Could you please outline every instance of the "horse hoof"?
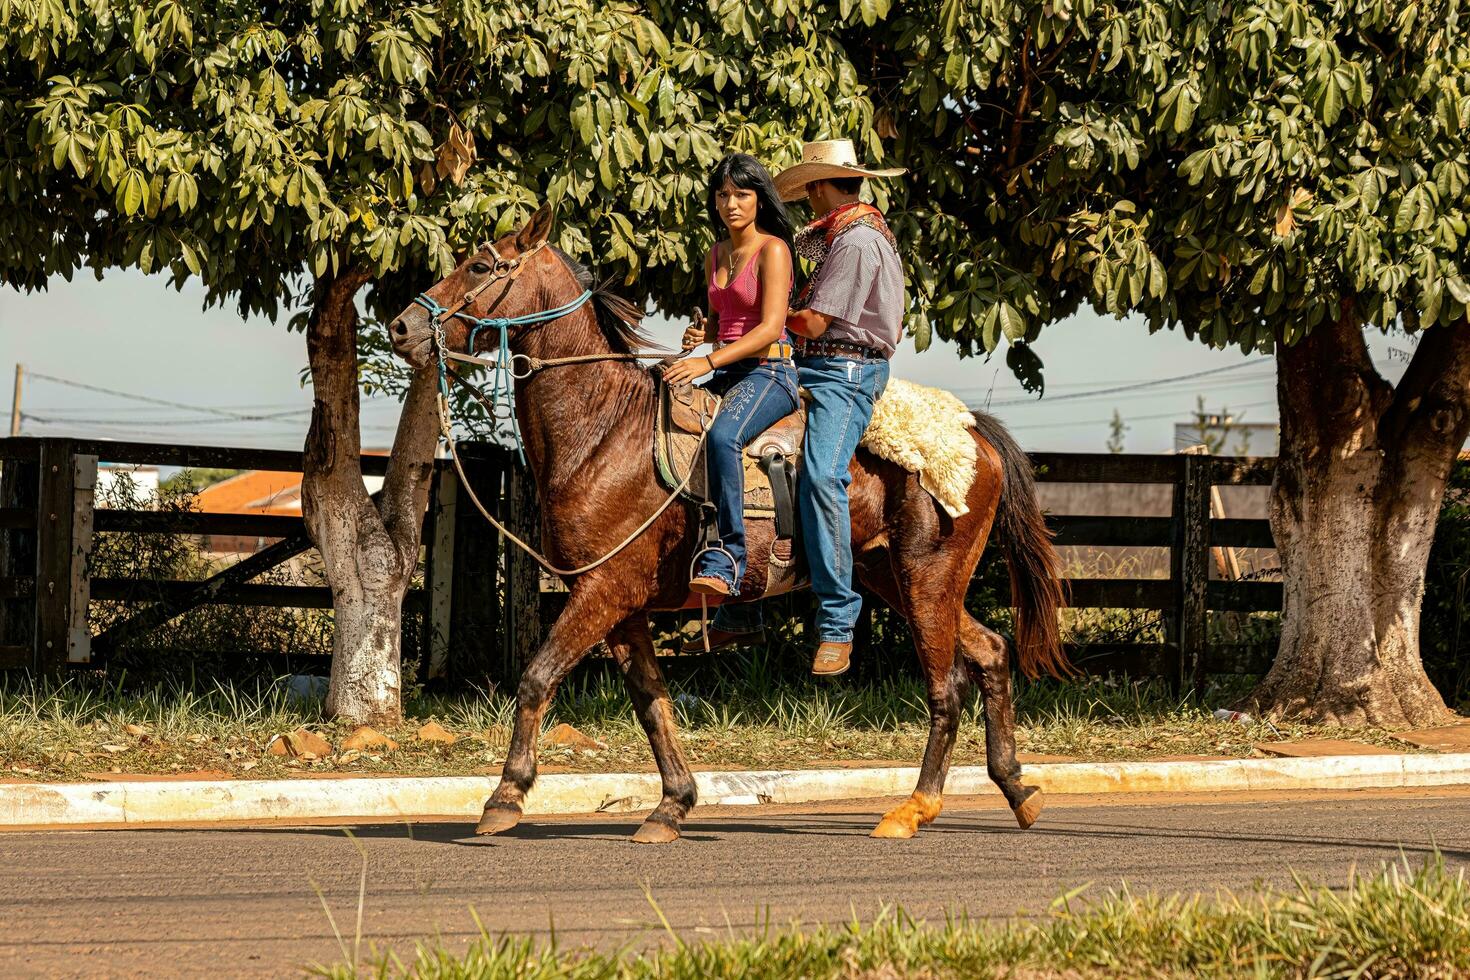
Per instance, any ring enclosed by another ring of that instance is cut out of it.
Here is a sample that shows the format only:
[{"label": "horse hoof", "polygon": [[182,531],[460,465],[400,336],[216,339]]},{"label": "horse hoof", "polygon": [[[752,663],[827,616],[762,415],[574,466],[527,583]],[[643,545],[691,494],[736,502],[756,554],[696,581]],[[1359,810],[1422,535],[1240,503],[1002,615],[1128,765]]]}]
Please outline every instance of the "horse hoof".
[{"label": "horse hoof", "polygon": [[1038,818],[1044,806],[1044,793],[1039,789],[1033,788],[1031,792],[1021,804],[1013,809],[1014,814],[1021,829],[1029,829]]},{"label": "horse hoof", "polygon": [[909,839],[916,835],[918,827],[905,820],[890,815],[885,817],[869,835],[874,838],[889,839]]},{"label": "horse hoof", "polygon": [[483,814],[475,830],[476,835],[492,835],[507,831],[515,827],[520,821],[522,814],[518,808],[501,804],[487,803]]},{"label": "horse hoof", "polygon": [[639,828],[632,838],[633,843],[646,844],[661,844],[670,843],[680,838],[680,831],[676,826],[662,821],[647,819]]}]

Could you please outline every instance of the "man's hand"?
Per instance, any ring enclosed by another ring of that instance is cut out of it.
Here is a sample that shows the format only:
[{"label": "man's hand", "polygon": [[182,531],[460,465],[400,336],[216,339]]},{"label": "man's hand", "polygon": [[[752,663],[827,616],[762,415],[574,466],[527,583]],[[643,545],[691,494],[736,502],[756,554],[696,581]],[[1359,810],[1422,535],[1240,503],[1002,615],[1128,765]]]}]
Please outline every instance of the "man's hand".
[{"label": "man's hand", "polygon": [[681,346],[684,351],[689,351],[707,341],[707,322],[702,310],[696,307],[694,311],[691,326],[686,329],[682,338]]},{"label": "man's hand", "polygon": [[663,371],[663,379],[671,388],[690,383],[695,379],[711,371],[710,361],[704,356],[687,357],[672,364]]}]

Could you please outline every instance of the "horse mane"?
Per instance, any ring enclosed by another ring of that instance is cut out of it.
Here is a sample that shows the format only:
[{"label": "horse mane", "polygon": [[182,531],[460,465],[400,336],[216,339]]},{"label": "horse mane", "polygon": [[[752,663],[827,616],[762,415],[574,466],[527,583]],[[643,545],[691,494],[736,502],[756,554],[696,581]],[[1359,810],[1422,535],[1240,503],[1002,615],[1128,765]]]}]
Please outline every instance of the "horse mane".
[{"label": "horse mane", "polygon": [[610,278],[598,285],[591,271],[557,247],[551,245],[551,250],[566,266],[583,289],[592,291],[592,301],[600,329],[615,352],[629,354],[638,352],[654,344],[640,329],[643,312],[629,300],[608,290],[614,280]]}]

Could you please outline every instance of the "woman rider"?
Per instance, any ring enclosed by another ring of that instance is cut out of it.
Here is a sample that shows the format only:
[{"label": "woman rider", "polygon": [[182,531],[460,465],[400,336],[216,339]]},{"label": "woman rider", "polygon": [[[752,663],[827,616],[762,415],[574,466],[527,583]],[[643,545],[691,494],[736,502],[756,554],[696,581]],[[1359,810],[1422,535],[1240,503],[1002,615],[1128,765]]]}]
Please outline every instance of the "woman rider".
[{"label": "woman rider", "polygon": [[743,449],[765,429],[797,409],[797,378],[786,344],[785,326],[792,284],[792,223],[767,170],[752,156],[736,152],[719,161],[709,179],[707,205],[712,224],[725,229],[729,236],[715,245],[707,261],[707,295],[712,318],[702,323],[700,315],[683,337],[686,351],[710,341],[714,350],[703,357],[687,357],[666,370],[663,377],[671,386],[687,383],[711,370],[715,373],[707,388],[722,396],[721,407],[711,425],[707,445],[709,495],[715,507],[719,544],[705,548],[694,558],[691,592],[736,597],[745,568],[746,552],[743,519]]}]

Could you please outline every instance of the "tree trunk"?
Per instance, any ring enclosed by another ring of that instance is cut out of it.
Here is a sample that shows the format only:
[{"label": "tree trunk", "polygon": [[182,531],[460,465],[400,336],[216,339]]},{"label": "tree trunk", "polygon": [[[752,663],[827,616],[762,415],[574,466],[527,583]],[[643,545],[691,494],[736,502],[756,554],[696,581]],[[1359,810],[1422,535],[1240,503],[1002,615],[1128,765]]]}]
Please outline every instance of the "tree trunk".
[{"label": "tree trunk", "polygon": [[356,294],[368,277],[364,270],[351,269],[332,279],[319,280],[307,340],[315,397],[305,449],[303,484],[303,517],[322,558],[335,609],[332,667],[326,715],[359,724],[393,724],[401,719],[401,604],[416,566],[435,437],[435,375],[432,368],[418,373],[411,384],[398,428],[384,486],[376,501],[365,490],[360,463],[360,444]]},{"label": "tree trunk", "polygon": [[1284,601],[1281,647],[1270,672],[1245,702],[1261,714],[1325,723],[1395,727],[1439,724],[1452,717],[1422,668],[1417,635],[1427,559],[1450,467],[1470,425],[1470,355],[1453,347],[1467,345],[1465,325],[1428,330],[1397,392],[1374,371],[1358,320],[1348,307],[1338,322],[1321,326],[1295,346],[1278,348],[1278,396],[1282,420],[1280,456],[1271,499],[1271,521],[1283,567]]}]

